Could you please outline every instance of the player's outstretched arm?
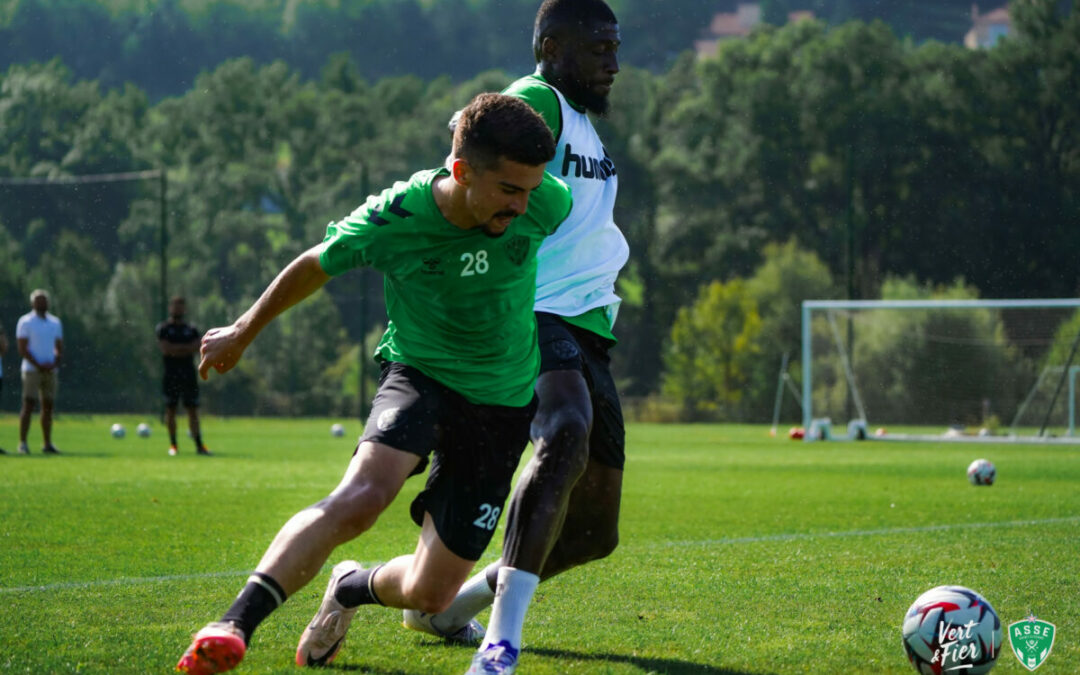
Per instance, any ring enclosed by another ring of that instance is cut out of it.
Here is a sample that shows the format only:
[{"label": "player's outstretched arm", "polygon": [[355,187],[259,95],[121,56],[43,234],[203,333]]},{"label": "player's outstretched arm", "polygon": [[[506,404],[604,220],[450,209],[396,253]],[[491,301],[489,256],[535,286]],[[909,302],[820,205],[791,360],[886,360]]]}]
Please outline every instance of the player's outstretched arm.
[{"label": "player's outstretched arm", "polygon": [[246,348],[263,328],[275,317],[321,288],[331,278],[323,269],[319,260],[322,245],[317,245],[300,255],[284,268],[253,305],[230,326],[210,329],[202,338],[199,374],[205,381],[211,367],[222,374],[235,366]]}]

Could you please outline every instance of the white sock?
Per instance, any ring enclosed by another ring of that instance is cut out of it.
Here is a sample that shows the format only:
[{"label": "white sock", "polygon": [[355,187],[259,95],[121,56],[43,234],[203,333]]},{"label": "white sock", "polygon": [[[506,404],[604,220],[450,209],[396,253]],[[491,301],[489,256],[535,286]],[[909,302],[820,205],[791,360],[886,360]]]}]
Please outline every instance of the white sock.
[{"label": "white sock", "polygon": [[489,645],[508,642],[513,649],[520,650],[523,625],[528,606],[539,583],[538,575],[525,571],[509,567],[501,567],[498,573],[498,581],[492,613],[482,649]]},{"label": "white sock", "polygon": [[[487,583],[487,568],[485,568],[464,583],[449,608],[432,619],[432,624],[444,632],[453,633],[467,625],[480,612],[492,604],[495,598],[495,593]],[[491,565],[499,565],[497,561]]]}]

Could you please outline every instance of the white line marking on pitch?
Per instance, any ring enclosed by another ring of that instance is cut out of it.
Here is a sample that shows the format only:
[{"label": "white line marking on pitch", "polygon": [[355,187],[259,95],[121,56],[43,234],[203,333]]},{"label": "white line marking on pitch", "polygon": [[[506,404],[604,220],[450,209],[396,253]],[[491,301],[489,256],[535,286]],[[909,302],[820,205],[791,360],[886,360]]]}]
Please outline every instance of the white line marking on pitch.
[{"label": "white line marking on pitch", "polygon": [[704,546],[791,541],[817,539],[921,533],[968,529],[1029,526],[1080,522],[1080,516],[1030,520],[965,523],[890,528],[810,533],[788,533],[771,535],[725,538],[718,539],[666,542],[663,546]]},{"label": "white line marking on pitch", "polygon": [[111,579],[81,582],[66,582],[41,585],[0,588],[0,594],[9,593],[66,590],[99,587],[132,585],[191,580],[224,577],[250,576],[251,571],[231,571],[194,574],[170,575],[147,577],[123,577],[115,579]]},{"label": "white line marking on pitch", "polygon": [[[947,524],[916,527],[907,527],[813,533],[790,533],[771,535],[689,541],[665,542],[661,546],[704,546],[759,543],[866,536],[881,536],[969,529],[1031,526],[1080,522],[1080,516],[1032,520]],[[0,594],[21,593],[134,585],[218,578],[247,576],[251,574],[251,570],[147,577],[125,577],[113,579],[79,582],[66,582],[40,585],[0,588]],[[376,563],[362,563],[366,567]],[[486,553],[484,558],[493,557]]]}]

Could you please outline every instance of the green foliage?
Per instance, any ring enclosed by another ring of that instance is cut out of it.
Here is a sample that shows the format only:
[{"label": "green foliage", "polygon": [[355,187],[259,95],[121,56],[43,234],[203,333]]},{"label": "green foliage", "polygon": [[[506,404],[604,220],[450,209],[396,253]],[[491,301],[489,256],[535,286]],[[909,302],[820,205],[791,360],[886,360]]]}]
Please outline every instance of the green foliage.
[{"label": "green foliage", "polygon": [[[898,38],[883,22],[837,24],[844,3],[820,3],[822,20],[759,29],[747,39],[724,42],[716,57],[700,61],[663,50],[669,25],[702,25],[695,15],[715,10],[709,3],[688,0],[676,18],[659,21],[655,2],[615,2],[623,24],[624,66],[613,91],[611,115],[597,122],[621,182],[615,217],[631,244],[613,368],[627,395],[646,396],[662,390],[666,334],[705,285],[742,278],[762,320],[753,355],[740,362],[742,384],[690,407],[729,419],[761,419],[769,409],[777,362],[796,346],[798,302],[810,297],[881,297],[887,279],[913,277],[920,286],[948,286],[960,277],[983,297],[1068,297],[1080,292],[1080,273],[1070,257],[1080,246],[1077,216],[1080,11],[1043,0],[1015,7],[1016,33],[988,52]],[[0,61],[22,60],[0,76],[0,176],[58,177],[167,167],[168,289],[191,297],[192,318],[204,328],[229,322],[248,306],[287,261],[321,239],[326,224],[351,212],[366,195],[444,159],[449,142],[445,121],[476,92],[498,89],[532,67],[524,2],[169,2],[158,5],[123,1],[100,5],[72,0],[21,0],[2,8],[0,34]],[[69,186],[0,186],[0,309],[7,324],[23,312],[32,278],[51,283],[75,335],[125,326],[124,335],[143,336],[160,317],[160,206],[157,180]],[[311,413],[356,407],[340,387],[316,396],[269,348],[231,382],[210,386],[208,405],[238,411],[271,410]],[[345,344],[321,351],[311,373],[342,365],[343,355],[382,324],[383,309],[378,278],[360,271],[328,285],[331,333],[341,326]],[[121,394],[79,394],[75,361],[64,380],[69,406],[153,405],[159,357],[150,344],[87,338],[94,345],[84,360],[140,369]],[[48,47],[50,31],[76,12],[103,37],[93,42],[107,68]],[[432,68],[468,68],[453,79],[412,67],[412,52]],[[116,87],[138,68],[152,72],[155,85]],[[163,70],[146,53],[151,48],[184,54]],[[637,44],[654,51],[647,63],[634,56]],[[663,75],[630,64],[669,64]],[[491,55],[516,49],[524,64]],[[479,33],[494,36],[479,46],[465,37]],[[288,47],[318,41],[315,51]]]},{"label": "green foliage", "polygon": [[1068,320],[1062,323],[1055,334],[1053,343],[1047,355],[1044,367],[1055,366],[1080,366],[1080,347],[1075,347],[1080,337],[1080,310]]},{"label": "green foliage", "polygon": [[813,250],[808,249],[794,239],[782,244],[770,243],[764,248],[763,261],[746,282],[747,293],[754,299],[761,315],[761,331],[757,339],[758,348],[750,366],[751,373],[746,384],[746,396],[740,412],[740,420],[768,420],[773,412],[778,367],[785,354],[789,355],[789,374],[797,381],[801,380],[798,357],[801,343],[801,303],[805,300],[837,298],[838,290],[829,270]]},{"label": "green foliage", "polygon": [[721,418],[730,417],[742,398],[749,374],[748,366],[752,356],[760,351],[757,340],[761,330],[761,321],[756,303],[741,280],[736,279],[726,283],[715,281],[702,287],[697,300],[692,306],[680,309],[671,332],[670,343],[665,355],[664,393],[679,402],[688,419],[699,418],[703,415]]},{"label": "green foliage", "polygon": [[[859,388],[865,407],[878,419],[896,423],[944,419],[944,423],[982,426],[987,410],[1014,411],[1025,393],[1020,382],[1030,382],[1035,365],[1008,339],[1000,311],[990,308],[958,311],[927,310],[875,311],[858,317],[854,331],[853,361],[856,381],[874,385]],[[814,405],[816,409],[843,410],[847,388],[832,330],[825,321],[814,321],[814,340],[823,347],[815,349]],[[918,284],[911,278],[889,278],[883,286],[883,300],[924,299],[958,300],[979,298],[976,290],[958,281],[951,285],[932,287]],[[993,392],[990,401],[976,398],[946,405],[939,393],[954,390],[957,378],[964,381],[963,391]],[[835,317],[842,327],[843,317]]]}]

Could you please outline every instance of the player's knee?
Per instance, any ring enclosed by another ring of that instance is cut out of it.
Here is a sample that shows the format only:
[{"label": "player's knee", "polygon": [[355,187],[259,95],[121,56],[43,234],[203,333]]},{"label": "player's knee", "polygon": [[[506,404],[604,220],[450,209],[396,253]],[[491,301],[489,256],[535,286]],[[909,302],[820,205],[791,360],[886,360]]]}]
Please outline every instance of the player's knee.
[{"label": "player's knee", "polygon": [[402,592],[407,604],[412,608],[431,614],[439,613],[448,609],[456,596],[457,589],[448,587],[444,584],[438,584],[423,580],[406,580]]},{"label": "player's knee", "polygon": [[588,462],[588,443],[589,427],[587,419],[576,410],[567,410],[551,416],[542,423],[534,426],[533,431],[536,459],[547,473],[553,471],[567,475],[569,479],[576,481],[584,472]]}]

